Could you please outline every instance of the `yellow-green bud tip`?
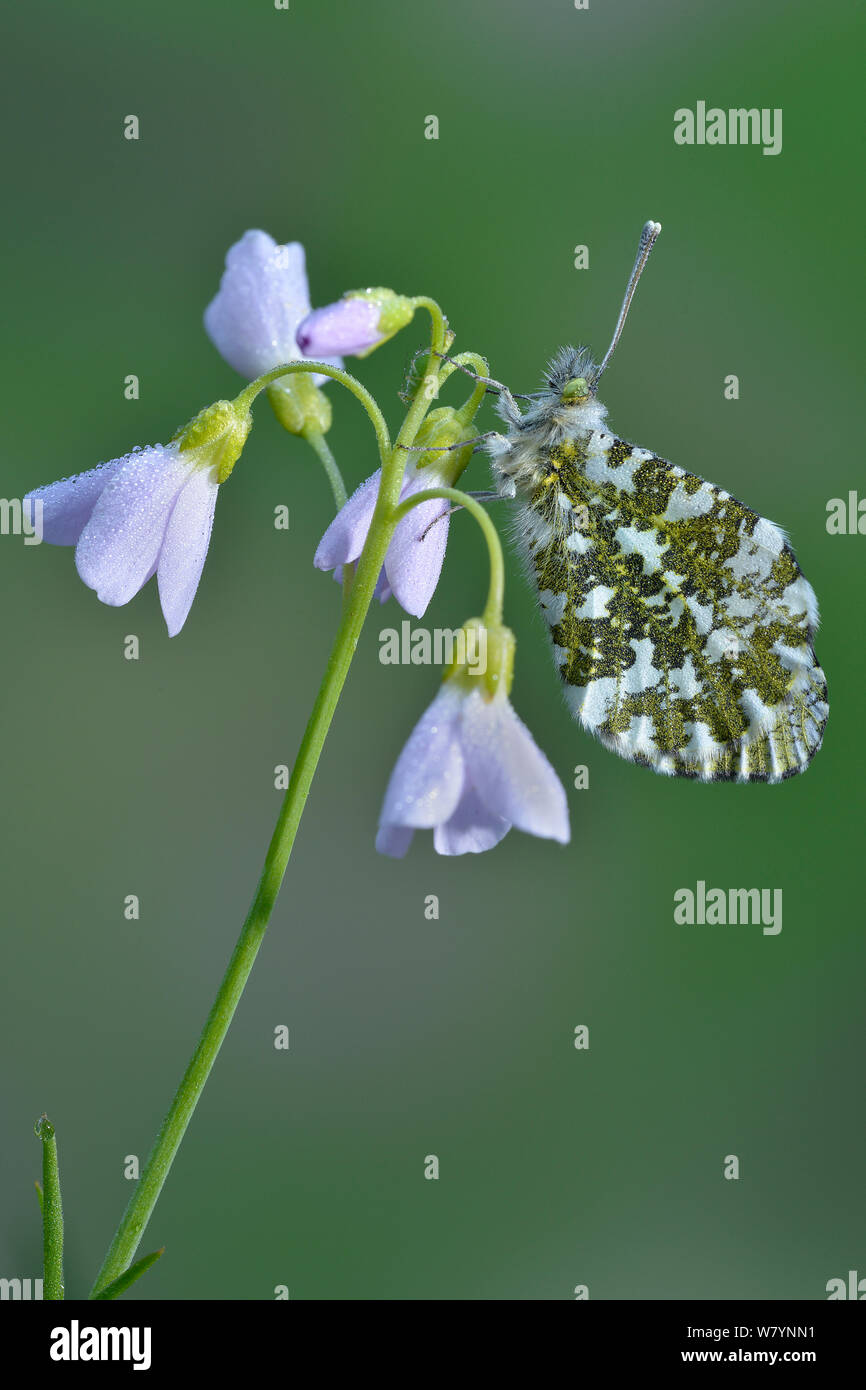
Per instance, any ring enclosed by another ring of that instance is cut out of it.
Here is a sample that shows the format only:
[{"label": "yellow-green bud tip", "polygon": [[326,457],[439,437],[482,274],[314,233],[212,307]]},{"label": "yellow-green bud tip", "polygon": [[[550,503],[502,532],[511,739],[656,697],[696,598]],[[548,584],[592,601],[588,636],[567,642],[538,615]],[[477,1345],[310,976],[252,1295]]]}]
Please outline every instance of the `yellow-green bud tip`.
[{"label": "yellow-green bud tip", "polygon": [[241,453],[252,424],[252,419],[248,410],[240,408],[232,401],[220,400],[205,408],[175,434],[172,441],[181,452],[201,450],[201,464],[216,469],[218,483],[222,483],[227,479]]}]

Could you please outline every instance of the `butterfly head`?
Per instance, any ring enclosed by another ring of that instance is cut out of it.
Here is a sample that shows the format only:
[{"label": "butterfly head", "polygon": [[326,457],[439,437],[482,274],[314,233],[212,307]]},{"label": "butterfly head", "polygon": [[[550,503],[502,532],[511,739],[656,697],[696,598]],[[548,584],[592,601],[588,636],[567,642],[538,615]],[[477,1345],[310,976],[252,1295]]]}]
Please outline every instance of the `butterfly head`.
[{"label": "butterfly head", "polygon": [[565,347],[559,352],[549,365],[546,376],[546,390],[542,393],[563,407],[584,405],[594,394],[594,381],[598,369],[588,348]]},{"label": "butterfly head", "polygon": [[605,407],[595,399],[594,379],[598,371],[588,348],[564,347],[548,365],[542,389],[532,394],[532,403],[524,417],[524,428],[548,426],[567,431],[584,426],[590,429],[600,427],[605,413]]}]

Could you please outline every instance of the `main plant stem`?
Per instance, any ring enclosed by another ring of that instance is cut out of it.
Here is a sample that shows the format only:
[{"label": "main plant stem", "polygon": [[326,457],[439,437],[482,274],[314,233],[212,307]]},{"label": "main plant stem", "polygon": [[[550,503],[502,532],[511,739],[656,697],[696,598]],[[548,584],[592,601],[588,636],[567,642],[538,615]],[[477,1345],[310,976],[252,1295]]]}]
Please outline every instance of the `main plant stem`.
[{"label": "main plant stem", "polygon": [[[257,956],[289,860],[298,827],[333,715],[349,670],[396,521],[395,516],[407,454],[435,392],[438,369],[436,354],[444,351],[444,328],[440,314],[433,313],[434,329],[431,353],[427,369],[393,447],[388,444],[387,433],[377,407],[374,422],[384,460],[378,498],[366,543],[344,609],[318,695],[304,733],[256,893],[203,1031],[92,1289],[91,1299],[123,1273],[133,1258],[235,1012]],[[259,381],[263,384],[281,374],[279,369]],[[328,374],[344,378],[344,374],[324,367]],[[293,364],[289,370],[304,370],[303,364]]]}]

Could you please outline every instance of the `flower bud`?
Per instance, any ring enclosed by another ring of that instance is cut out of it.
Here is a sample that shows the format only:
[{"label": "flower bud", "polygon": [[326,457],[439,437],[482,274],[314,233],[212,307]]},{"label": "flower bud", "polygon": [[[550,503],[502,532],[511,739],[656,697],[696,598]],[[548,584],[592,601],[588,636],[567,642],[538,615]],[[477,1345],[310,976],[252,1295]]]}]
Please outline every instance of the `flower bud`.
[{"label": "flower bud", "polygon": [[458,412],[452,407],[440,407],[428,413],[416,436],[415,447],[428,446],[417,458],[415,465],[417,472],[427,468],[435,468],[437,480],[431,479],[429,485],[453,485],[463,472],[469,460],[469,453],[454,446],[477,438],[477,432],[470,422],[469,426],[462,422]]},{"label": "flower bud", "polygon": [[512,686],[516,640],[511,630],[499,623],[486,622],[483,618],[471,618],[464,623],[461,629],[463,640],[458,646],[463,648],[465,660],[456,659],[445,673],[444,681],[452,681],[466,689],[477,688],[476,681],[483,680],[483,693],[488,700],[500,693],[507,698]]},{"label": "flower bud", "polygon": [[413,301],[386,288],[380,287],[348,292],[341,300],[313,311],[300,324],[297,331],[297,342],[304,355],[312,359],[337,354],[364,357],[403,328],[414,316],[415,308]]},{"label": "flower bud", "polygon": [[300,435],[310,428],[325,434],[332,424],[332,410],[330,402],[322,390],[315,385],[310,374],[305,372],[288,375],[269,385],[266,392],[279,423],[290,433]]},{"label": "flower bud", "polygon": [[220,400],[202,410],[171,438],[180,453],[200,449],[207,454],[207,464],[216,470],[217,482],[222,483],[228,478],[241,453],[252,424],[251,416],[248,410],[240,410],[232,401]]}]

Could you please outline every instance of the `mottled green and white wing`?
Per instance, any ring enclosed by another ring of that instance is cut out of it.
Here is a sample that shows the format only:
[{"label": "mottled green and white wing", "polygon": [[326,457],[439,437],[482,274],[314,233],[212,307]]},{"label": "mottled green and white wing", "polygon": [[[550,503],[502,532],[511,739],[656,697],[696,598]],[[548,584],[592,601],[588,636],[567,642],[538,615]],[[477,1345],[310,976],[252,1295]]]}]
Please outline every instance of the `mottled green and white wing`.
[{"label": "mottled green and white wing", "polygon": [[613,751],[662,773],[713,780],[780,780],[805,770],[820,745],[828,712],[826,682],[812,647],[818,616],[816,598],[780,528],[712,484],[606,432],[596,430],[586,442],[568,440],[549,451],[544,478],[522,502],[522,543],[551,630],[555,656],[574,716]]}]

